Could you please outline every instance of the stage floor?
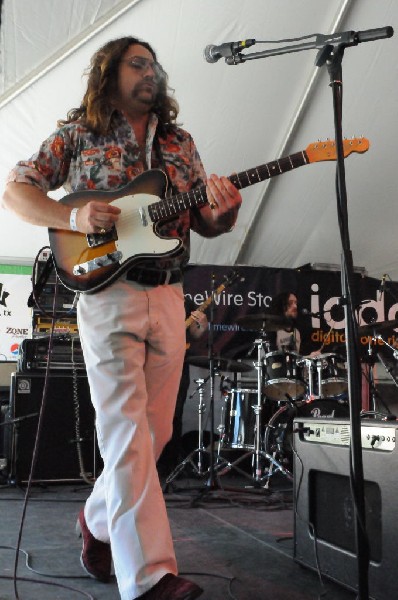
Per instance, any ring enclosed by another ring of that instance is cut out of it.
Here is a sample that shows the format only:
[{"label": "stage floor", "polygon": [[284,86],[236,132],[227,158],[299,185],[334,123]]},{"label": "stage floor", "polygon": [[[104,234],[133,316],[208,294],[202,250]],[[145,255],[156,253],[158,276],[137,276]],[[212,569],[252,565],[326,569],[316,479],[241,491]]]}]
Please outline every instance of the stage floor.
[{"label": "stage floor", "polygon": [[[164,492],[173,533],[180,572],[204,587],[203,600],[316,600],[321,597],[326,600],[349,600],[355,598],[355,594],[328,580],[319,578],[316,573],[293,562],[293,518],[292,485],[285,476],[278,474],[272,477],[270,488],[252,489],[250,479],[232,472],[209,482],[207,477],[195,477],[190,473],[184,472]],[[91,489],[83,483],[53,484],[47,485],[35,485],[32,489],[27,508],[18,567],[17,597],[12,579],[15,567],[15,549],[18,538],[25,492],[25,488],[1,486],[0,493],[0,600],[75,600],[82,598],[101,600],[117,600],[119,596],[115,579],[106,585],[86,577],[79,564],[81,544],[75,535],[75,522],[79,510]]]}]

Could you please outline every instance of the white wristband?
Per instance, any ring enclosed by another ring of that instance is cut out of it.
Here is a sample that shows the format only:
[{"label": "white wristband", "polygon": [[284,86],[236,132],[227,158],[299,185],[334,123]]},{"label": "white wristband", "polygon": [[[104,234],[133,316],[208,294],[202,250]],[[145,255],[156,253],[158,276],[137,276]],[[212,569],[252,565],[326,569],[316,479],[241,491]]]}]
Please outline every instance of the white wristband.
[{"label": "white wristband", "polygon": [[79,209],[79,208],[76,207],[72,209],[70,215],[70,229],[73,231],[77,231],[77,213]]}]

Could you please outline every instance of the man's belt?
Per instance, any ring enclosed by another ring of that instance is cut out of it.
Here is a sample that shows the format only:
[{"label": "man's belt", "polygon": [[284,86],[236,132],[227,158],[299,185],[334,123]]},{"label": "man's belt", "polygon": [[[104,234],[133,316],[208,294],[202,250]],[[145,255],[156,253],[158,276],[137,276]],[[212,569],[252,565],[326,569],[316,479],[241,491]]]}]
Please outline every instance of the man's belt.
[{"label": "man's belt", "polygon": [[158,285],[173,284],[182,281],[182,273],[180,269],[164,270],[160,270],[140,268],[133,268],[128,271],[125,278],[128,280],[134,281],[143,285],[160,286]]}]

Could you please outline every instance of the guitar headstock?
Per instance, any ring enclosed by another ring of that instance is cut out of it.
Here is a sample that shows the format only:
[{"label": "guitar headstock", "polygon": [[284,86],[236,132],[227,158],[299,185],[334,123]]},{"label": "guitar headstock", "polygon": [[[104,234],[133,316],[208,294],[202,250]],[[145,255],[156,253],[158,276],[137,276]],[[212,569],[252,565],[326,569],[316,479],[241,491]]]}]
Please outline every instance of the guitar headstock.
[{"label": "guitar headstock", "polygon": [[224,276],[224,285],[226,286],[231,285],[240,277],[241,277],[239,272],[235,270]]},{"label": "guitar headstock", "polygon": [[[305,149],[310,163],[315,162],[336,160],[337,158],[336,144],[334,140],[328,140],[324,141],[320,141],[311,144]],[[343,139],[343,149],[344,157],[348,156],[352,153],[365,153],[369,148],[369,139],[361,137],[359,138]]]}]

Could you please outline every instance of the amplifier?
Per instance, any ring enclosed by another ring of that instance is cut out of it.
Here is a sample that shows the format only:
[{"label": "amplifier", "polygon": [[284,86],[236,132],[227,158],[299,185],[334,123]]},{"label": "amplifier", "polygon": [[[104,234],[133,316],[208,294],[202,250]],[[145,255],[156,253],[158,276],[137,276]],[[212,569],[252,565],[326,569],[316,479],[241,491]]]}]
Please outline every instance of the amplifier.
[{"label": "amplifier", "polygon": [[38,302],[41,309],[50,313],[52,313],[54,309],[59,312],[64,312],[70,311],[76,316],[76,311],[73,307],[74,305],[75,293],[60,285],[57,291],[56,304],[54,308],[54,302],[55,286],[47,284],[42,288]]},{"label": "amplifier", "polygon": [[53,327],[52,319],[43,317],[36,317],[34,325],[34,333],[45,333],[50,334],[53,329],[56,334],[63,334],[78,335],[78,328],[77,324],[76,319],[70,318],[57,318],[55,322]]},{"label": "amplifier", "polygon": [[[74,368],[81,370],[85,370],[85,364],[79,338],[72,336],[54,336],[53,338],[50,361],[50,370],[70,371]],[[31,339],[26,339],[21,342],[18,363],[18,371],[23,372],[31,372],[46,370],[50,336],[44,336]]]},{"label": "amplifier", "polygon": [[[326,577],[350,589],[357,591],[358,581],[358,572],[355,529],[356,521],[350,486],[350,424],[349,419],[301,418],[295,418],[293,427],[294,435],[294,560],[304,566],[319,572]],[[398,536],[398,480],[394,475],[398,469],[398,451],[396,443],[398,426],[396,421],[379,421],[367,419],[361,423],[362,456],[363,462],[366,523],[370,549],[370,560],[368,577],[370,598],[374,600],[390,600],[398,597],[398,579],[396,575],[396,540]]]},{"label": "amplifier", "polygon": [[5,431],[4,448],[10,482],[23,483],[28,480],[37,433],[39,415],[43,399],[43,393],[46,388],[46,395],[38,446],[37,459],[33,482],[52,482],[83,481],[83,473],[90,479],[97,477],[102,465],[96,438],[94,409],[92,405],[87,377],[81,373],[74,377],[56,372],[50,375],[46,384],[44,374],[29,374],[14,373],[12,377],[10,402],[3,427]]},{"label": "amplifier", "polygon": [[[348,420],[320,420],[319,419],[300,420],[299,433],[305,442],[320,444],[327,444],[349,446],[351,438],[350,431],[350,424]],[[361,421],[361,442],[362,448],[390,451],[394,450],[396,442],[396,429],[397,425],[390,422]]]}]

